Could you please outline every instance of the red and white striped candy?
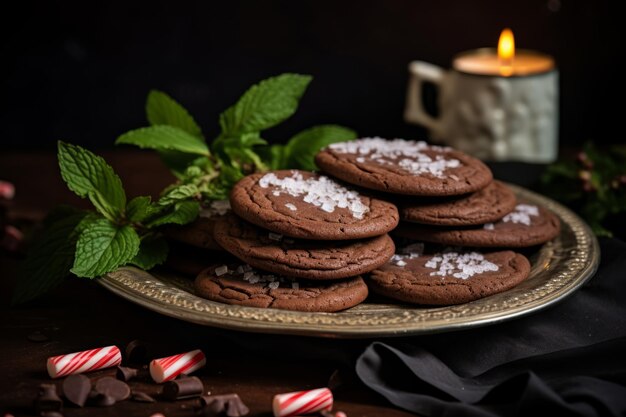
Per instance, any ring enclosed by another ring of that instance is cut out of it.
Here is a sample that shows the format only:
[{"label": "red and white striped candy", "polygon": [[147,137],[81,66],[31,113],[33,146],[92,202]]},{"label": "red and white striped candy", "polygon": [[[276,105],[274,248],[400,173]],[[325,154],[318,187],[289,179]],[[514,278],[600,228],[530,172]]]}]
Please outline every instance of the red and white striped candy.
[{"label": "red and white striped candy", "polygon": [[121,363],[121,353],[118,347],[114,346],[109,346],[90,350],[47,358],[47,369],[51,378],[57,378],[72,374],[82,373],[116,366]]},{"label": "red and white striped candy", "polygon": [[324,410],[331,410],[333,403],[333,395],[329,388],[320,388],[312,390],[288,393],[275,395],[273,399],[273,411],[275,417],[287,417],[305,414],[309,414]]},{"label": "red and white striped candy", "polygon": [[204,366],[206,362],[205,356],[201,350],[194,350],[189,352],[168,357],[152,360],[149,368],[151,376],[155,382],[159,383],[175,379],[179,374],[188,374]]}]

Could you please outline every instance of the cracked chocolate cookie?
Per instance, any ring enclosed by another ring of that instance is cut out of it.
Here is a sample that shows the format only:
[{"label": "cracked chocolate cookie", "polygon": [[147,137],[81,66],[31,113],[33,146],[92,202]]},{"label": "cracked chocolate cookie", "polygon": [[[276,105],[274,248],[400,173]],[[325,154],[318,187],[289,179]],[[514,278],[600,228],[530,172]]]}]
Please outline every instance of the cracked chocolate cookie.
[{"label": "cracked chocolate cookie", "polygon": [[495,222],[514,210],[516,203],[516,198],[512,190],[500,181],[494,181],[486,187],[474,193],[458,198],[440,199],[422,202],[418,201],[408,202],[402,202],[398,204],[401,220],[424,224],[446,226],[457,226],[480,225],[491,222]]},{"label": "cracked chocolate cookie", "polygon": [[424,255],[409,246],[384,266],[372,272],[367,284],[373,292],[398,300],[411,303],[429,305],[451,305],[469,302],[508,290],[519,284],[529,276],[530,264],[526,257],[512,251],[503,251],[487,253],[469,252],[445,252],[432,255]]},{"label": "cracked chocolate cookie", "polygon": [[214,238],[224,249],[243,261],[256,268],[291,277],[304,278],[316,280],[337,279],[359,275],[370,271],[384,264],[393,256],[395,248],[393,241],[387,234],[355,241],[319,241],[292,239],[258,227],[231,214],[216,221],[214,232]]},{"label": "cracked chocolate cookie", "polygon": [[379,191],[407,195],[432,196],[446,196],[467,194],[485,188],[492,180],[492,174],[488,167],[479,160],[464,153],[450,148],[429,145],[424,142],[399,139],[388,140],[380,138],[365,138],[352,141],[331,144],[316,155],[315,162],[324,171],[346,182]]},{"label": "cracked chocolate cookie", "polygon": [[228,200],[212,201],[209,206],[201,209],[197,219],[191,223],[181,226],[177,225],[164,228],[164,233],[167,238],[175,241],[196,247],[205,249],[222,251],[222,249],[213,238],[213,232],[215,221],[226,214],[230,212],[230,205]]},{"label": "cracked chocolate cookie", "polygon": [[283,170],[253,174],[244,178],[233,187],[230,197],[232,210],[242,218],[265,229],[291,237],[316,240],[341,240],[358,239],[382,235],[396,227],[399,219],[397,208],[393,204],[363,195],[347,188],[328,177],[311,172],[294,170]]},{"label": "cracked chocolate cookie", "polygon": [[529,204],[517,204],[515,209],[500,220],[493,223],[487,223],[478,227],[468,227],[462,228],[429,226],[410,223],[405,223],[394,231],[394,235],[411,239],[456,246],[483,247],[506,247],[517,248],[528,247],[542,244],[556,237],[560,231],[560,222],[557,216],[550,211],[540,206]]},{"label": "cracked chocolate cookie", "polygon": [[210,300],[224,303],[251,307],[284,309],[289,310],[313,312],[333,312],[343,310],[354,306],[364,301],[368,294],[368,288],[361,277],[355,277],[331,282],[307,281],[293,280],[255,270],[248,265],[242,264],[231,264],[210,267],[199,274],[195,281],[195,291],[197,295]]}]

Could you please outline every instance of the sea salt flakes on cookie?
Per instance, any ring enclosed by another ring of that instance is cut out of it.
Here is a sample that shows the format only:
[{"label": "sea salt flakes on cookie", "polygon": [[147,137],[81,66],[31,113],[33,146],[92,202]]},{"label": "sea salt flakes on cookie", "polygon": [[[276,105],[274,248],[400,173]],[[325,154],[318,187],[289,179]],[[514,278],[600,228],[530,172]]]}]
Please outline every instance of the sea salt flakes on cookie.
[{"label": "sea salt flakes on cookie", "polygon": [[468,302],[510,289],[526,279],[530,271],[530,263],[523,255],[510,251],[481,253],[473,251],[447,251],[435,254],[424,254],[410,251],[408,255],[405,248],[385,265],[371,273],[368,284],[372,291],[397,300],[413,303],[431,305],[450,305]]},{"label": "sea salt flakes on cookie", "polygon": [[[283,192],[295,197],[302,197],[302,201],[312,204],[331,214],[337,208],[345,208],[349,209],[353,216],[361,220],[364,214],[368,212],[369,208],[362,202],[358,193],[347,189],[325,176],[310,177],[304,180],[302,173],[293,170],[291,177],[278,178],[275,173],[269,173],[260,178],[259,185],[263,188],[273,187],[272,196],[280,196]],[[284,205],[291,210],[296,211],[297,207],[289,202]]]},{"label": "sea salt flakes on cookie", "polygon": [[376,137],[332,144],[316,155],[316,164],[326,172],[347,182],[380,191],[410,195],[439,196],[459,195],[479,190],[488,185],[492,179],[491,171],[479,160],[451,148],[429,145],[425,142],[399,139],[388,140]]},{"label": "sea salt flakes on cookie", "polygon": [[462,279],[467,279],[475,275],[490,271],[499,271],[499,266],[485,259],[484,255],[476,252],[463,253],[453,252],[446,252],[432,257],[429,261],[425,263],[425,267],[435,269],[430,275],[449,276]]},{"label": "sea salt flakes on cookie", "polygon": [[350,189],[328,177],[311,172],[294,170],[284,170],[253,174],[243,179],[233,187],[230,197],[232,209],[237,215],[252,223],[271,231],[290,237],[318,240],[339,240],[356,239],[381,235],[396,227],[398,220],[397,208],[392,204],[381,200],[374,199]]}]

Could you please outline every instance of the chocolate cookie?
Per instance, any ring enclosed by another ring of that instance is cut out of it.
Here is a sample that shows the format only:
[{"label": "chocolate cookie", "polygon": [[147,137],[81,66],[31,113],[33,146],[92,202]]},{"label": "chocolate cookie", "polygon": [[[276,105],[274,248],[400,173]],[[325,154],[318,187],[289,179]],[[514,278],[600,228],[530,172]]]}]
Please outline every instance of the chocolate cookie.
[{"label": "chocolate cookie", "polygon": [[395,235],[412,239],[449,245],[477,247],[508,247],[517,248],[533,246],[544,243],[556,237],[560,231],[560,222],[557,216],[550,211],[540,206],[529,204],[518,204],[513,212],[509,213],[500,220],[494,223],[488,223],[479,227],[456,228],[427,226],[411,223],[404,223],[394,231]]},{"label": "chocolate cookie", "polygon": [[312,172],[293,170],[283,170],[273,172],[252,174],[244,178],[233,187],[230,197],[232,209],[236,214],[248,221],[271,231],[291,237],[316,240],[340,240],[357,239],[382,235],[396,227],[399,218],[397,209],[393,204],[366,196],[345,187],[330,178]]},{"label": "chocolate cookie", "polygon": [[208,266],[220,262],[233,262],[238,259],[223,250],[219,251],[207,250],[177,242],[170,242],[168,256],[164,264],[165,267],[182,275],[195,277]]},{"label": "chocolate cookie", "polygon": [[368,285],[372,291],[394,299],[411,303],[430,305],[449,305],[465,303],[505,291],[517,285],[529,276],[530,264],[526,257],[512,251],[502,251],[482,254],[475,252],[447,252],[430,255],[424,255],[406,250],[404,254],[397,255],[386,265],[372,272],[368,281]]},{"label": "chocolate cookie", "polygon": [[393,241],[387,234],[362,240],[336,241],[316,241],[286,238],[281,235],[264,230],[233,215],[220,218],[215,225],[215,240],[227,251],[253,267],[285,276],[318,280],[346,278],[366,273],[384,264],[393,256],[395,248]]},{"label": "chocolate cookie", "polygon": [[228,200],[212,201],[209,206],[201,209],[197,219],[189,224],[181,226],[174,225],[164,228],[164,233],[167,238],[189,245],[205,249],[216,250],[223,250],[213,238],[213,231],[215,220],[230,212],[230,205]]},{"label": "chocolate cookie", "polygon": [[306,281],[296,281],[256,271],[246,264],[232,265],[212,266],[199,274],[195,281],[196,294],[213,301],[251,307],[270,308],[314,312],[333,312],[343,310],[354,306],[364,301],[368,294],[368,288],[361,277],[357,277],[325,283]]},{"label": "chocolate cookie", "polygon": [[515,209],[516,199],[513,191],[500,181],[494,181],[486,187],[474,193],[458,198],[421,202],[413,199],[413,202],[403,202],[398,204],[401,220],[424,224],[454,226],[481,225],[498,220]]},{"label": "chocolate cookie", "polygon": [[387,140],[380,138],[365,138],[352,141],[331,144],[316,155],[315,162],[321,169],[346,182],[375,190],[406,195],[435,196],[444,196],[459,195],[477,191],[488,185],[492,180],[492,174],[488,167],[479,160],[464,153],[450,148],[429,145],[424,142],[399,139]]}]

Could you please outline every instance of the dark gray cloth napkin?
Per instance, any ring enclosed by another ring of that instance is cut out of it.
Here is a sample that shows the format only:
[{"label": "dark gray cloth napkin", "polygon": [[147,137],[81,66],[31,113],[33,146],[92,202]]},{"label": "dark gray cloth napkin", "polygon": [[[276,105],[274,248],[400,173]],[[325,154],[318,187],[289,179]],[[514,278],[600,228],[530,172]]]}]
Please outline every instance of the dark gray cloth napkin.
[{"label": "dark gray cloth napkin", "polygon": [[616,239],[601,239],[602,260],[598,272],[585,286],[562,302],[541,312],[511,321],[477,329],[370,344],[356,361],[356,372],[362,382],[397,406],[424,416],[527,416],[537,412],[543,415],[601,416],[626,416],[626,243]]}]

